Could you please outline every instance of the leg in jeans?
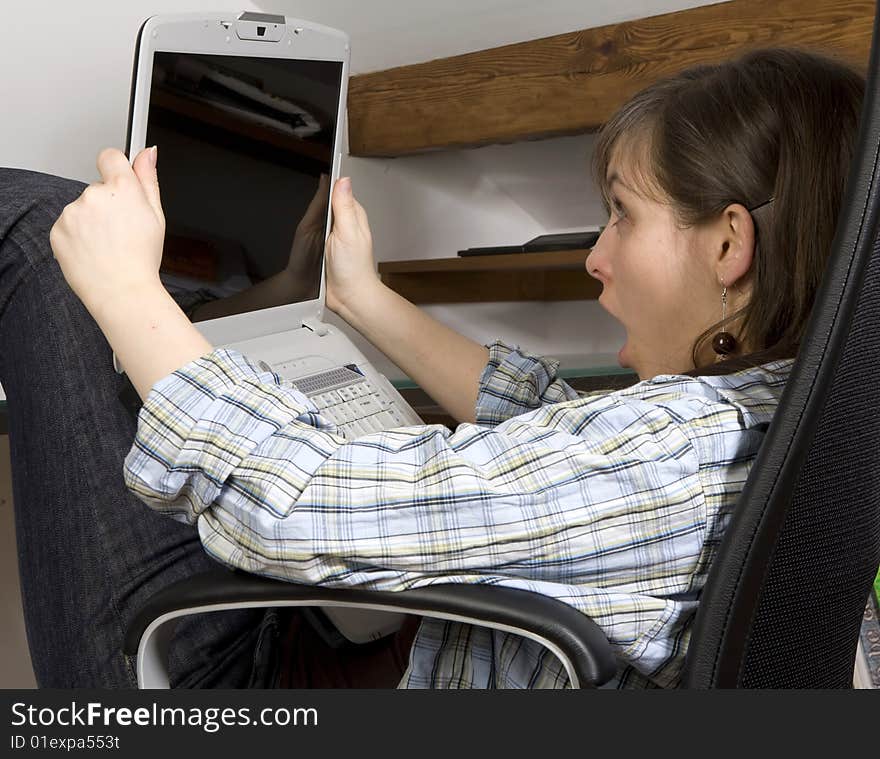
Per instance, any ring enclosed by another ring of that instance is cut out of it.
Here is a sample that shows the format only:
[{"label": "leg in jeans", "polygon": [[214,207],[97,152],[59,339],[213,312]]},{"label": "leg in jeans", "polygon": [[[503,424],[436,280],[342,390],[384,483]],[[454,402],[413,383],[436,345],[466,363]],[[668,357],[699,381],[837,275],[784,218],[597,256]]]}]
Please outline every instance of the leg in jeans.
[{"label": "leg in jeans", "polygon": [[[14,498],[22,592],[28,638],[37,681],[41,687],[136,687],[133,661],[121,652],[124,630],[149,595],[177,580],[219,566],[203,551],[195,529],[155,514],[124,488],[122,462],[135,436],[135,420],[118,398],[127,380],[113,371],[110,347],[84,307],[66,284],[49,246],[49,231],[64,207],[78,197],[84,184],[34,172],[0,168],[0,382],[7,393]],[[171,657],[171,684],[183,687],[242,687],[272,683],[253,679],[255,654],[270,647],[277,631],[271,611],[245,610],[191,616],[178,626]]]}]

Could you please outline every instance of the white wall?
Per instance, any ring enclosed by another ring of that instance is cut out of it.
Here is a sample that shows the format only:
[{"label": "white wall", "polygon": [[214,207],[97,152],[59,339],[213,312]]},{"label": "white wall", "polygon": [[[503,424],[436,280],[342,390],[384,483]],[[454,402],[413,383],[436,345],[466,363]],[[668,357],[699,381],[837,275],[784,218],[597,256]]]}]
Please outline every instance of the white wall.
[{"label": "white wall", "polygon": [[[98,178],[93,162],[102,146],[123,147],[134,42],[140,22],[150,14],[221,9],[228,4],[214,0],[124,0],[49,0],[38,4],[0,0],[4,20],[0,27],[0,97],[5,115],[0,121],[0,164],[58,174],[90,182]],[[451,256],[461,247],[521,242],[544,232],[604,223],[603,215],[586,176],[591,137],[576,137],[394,159],[346,159],[342,171],[352,176],[356,194],[370,213],[378,260]],[[235,10],[253,9],[297,16],[346,30],[352,37],[352,72],[359,73],[704,4],[701,0],[473,0],[458,2],[379,0],[266,0],[256,3],[238,2]],[[429,308],[436,316],[480,341],[500,336],[563,359],[569,365],[586,364],[588,353],[615,354],[624,333],[594,302],[455,305]],[[400,374],[379,360],[391,377]],[[608,363],[609,355],[602,355],[597,362]]]},{"label": "white wall", "polygon": [[352,38],[352,69],[354,73],[364,73],[503,45],[583,29],[709,4],[706,0],[268,0],[257,0],[257,4],[267,12],[308,19],[345,30]]}]

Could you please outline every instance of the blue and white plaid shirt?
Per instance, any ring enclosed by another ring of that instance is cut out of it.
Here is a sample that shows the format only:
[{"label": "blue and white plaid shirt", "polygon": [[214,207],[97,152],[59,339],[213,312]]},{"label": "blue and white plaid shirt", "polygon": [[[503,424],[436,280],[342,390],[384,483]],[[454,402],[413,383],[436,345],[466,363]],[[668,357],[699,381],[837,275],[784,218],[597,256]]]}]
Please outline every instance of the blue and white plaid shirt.
[{"label": "blue and white plaid shirt", "polygon": [[[524,589],[558,598],[591,616],[608,636],[622,664],[612,686],[675,686],[678,681],[698,591],[784,387],[792,361],[782,361],[724,376],[661,375],[619,391],[580,395],[557,377],[557,362],[529,356],[496,341],[481,377],[475,424],[462,424],[453,432],[439,425],[401,427],[346,441],[303,394],[234,351],[218,349],[157,382],[140,411],[136,438],[123,467],[126,485],[153,509],[196,525],[205,549],[222,563],[253,573],[304,583],[393,591],[439,583],[488,583]],[[416,638],[402,687],[566,687],[569,681],[558,659],[538,644],[515,635],[457,623],[425,619]]]}]

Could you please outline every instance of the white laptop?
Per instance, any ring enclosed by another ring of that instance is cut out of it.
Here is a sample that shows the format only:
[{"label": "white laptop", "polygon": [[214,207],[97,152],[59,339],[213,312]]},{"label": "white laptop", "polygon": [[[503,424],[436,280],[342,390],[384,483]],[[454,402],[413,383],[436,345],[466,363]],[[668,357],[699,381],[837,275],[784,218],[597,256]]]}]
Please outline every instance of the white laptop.
[{"label": "white laptop", "polygon": [[[220,309],[224,314],[195,324],[214,346],[232,348],[271,369],[309,396],[346,438],[422,422],[387,379],[376,370],[344,334],[321,320],[324,304],[323,248],[330,225],[329,193],[339,173],[349,65],[349,39],[343,32],[267,13],[158,15],[147,20],[140,31],[134,65],[128,143],[131,159],[145,146],[158,145],[158,173],[167,226],[161,276],[166,288],[217,299],[203,308]],[[346,637],[359,643],[399,627],[400,616],[329,608],[326,612]]]}]

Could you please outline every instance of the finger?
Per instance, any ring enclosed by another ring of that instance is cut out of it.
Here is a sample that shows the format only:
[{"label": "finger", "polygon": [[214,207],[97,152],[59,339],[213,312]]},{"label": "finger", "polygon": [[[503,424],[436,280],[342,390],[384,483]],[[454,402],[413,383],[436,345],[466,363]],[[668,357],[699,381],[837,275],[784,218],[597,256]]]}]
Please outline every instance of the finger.
[{"label": "finger", "polygon": [[355,204],[355,211],[359,226],[362,232],[369,238],[371,234],[367,214],[364,208],[356,201]]},{"label": "finger", "polygon": [[301,222],[308,226],[321,224],[327,209],[327,202],[329,178],[326,174],[322,174],[319,180],[319,185],[317,190],[313,196],[302,218]]},{"label": "finger", "polygon": [[60,217],[59,220],[57,220],[50,230],[49,237],[50,246],[53,252],[53,258],[57,259],[58,255],[59,245],[62,232]]},{"label": "finger", "polygon": [[124,181],[132,177],[132,169],[127,158],[123,152],[115,148],[106,148],[99,153],[97,160],[97,168],[101,176],[104,183],[108,183],[114,180]]},{"label": "finger", "polygon": [[50,245],[53,249],[53,254],[57,253],[57,244],[61,242],[69,236],[69,230],[71,215],[76,207],[77,200],[68,204],[63,208],[61,213],[55,221],[50,231]]},{"label": "finger", "polygon": [[146,148],[137,155],[133,164],[133,170],[139,181],[148,201],[156,214],[160,219],[164,218],[161,201],[156,164],[157,149],[154,145],[152,148]]},{"label": "finger", "polygon": [[93,201],[100,192],[99,188],[105,185],[101,182],[97,182],[89,185],[81,192],[77,200],[70,204],[74,209],[78,208],[80,204],[87,204]]},{"label": "finger", "polygon": [[344,176],[337,181],[332,194],[332,207],[334,218],[333,224],[334,228],[343,233],[356,233],[358,226],[356,210],[356,202],[351,190],[351,180]]}]

